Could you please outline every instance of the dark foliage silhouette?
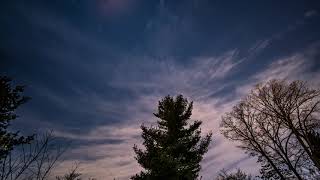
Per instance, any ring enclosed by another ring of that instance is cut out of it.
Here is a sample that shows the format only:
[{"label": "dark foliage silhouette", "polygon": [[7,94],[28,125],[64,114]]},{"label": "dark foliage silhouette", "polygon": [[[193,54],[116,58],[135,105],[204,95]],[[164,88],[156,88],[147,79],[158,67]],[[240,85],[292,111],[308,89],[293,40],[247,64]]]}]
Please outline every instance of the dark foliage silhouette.
[{"label": "dark foliage silhouette", "polygon": [[78,172],[78,165],[77,165],[68,172],[65,175],[61,176],[56,176],[56,180],[81,180],[81,176],[82,174]]},{"label": "dark foliage silhouette", "polygon": [[317,160],[320,165],[320,133],[319,133],[315,131],[311,131],[307,133],[307,137],[308,137],[310,144],[310,149],[312,154],[315,158],[316,162]]},{"label": "dark foliage silhouette", "polygon": [[24,137],[19,135],[18,132],[9,132],[8,128],[11,122],[17,118],[15,111],[18,107],[26,102],[29,98],[22,95],[24,90],[24,86],[18,86],[12,87],[10,78],[4,76],[0,76],[0,164],[15,147],[22,144],[27,144],[31,142],[34,136],[28,136]]},{"label": "dark foliage silhouette", "polygon": [[228,173],[227,171],[223,170],[222,170],[216,179],[217,180],[253,180],[252,176],[247,174],[239,169],[234,173]]},{"label": "dark foliage silhouette", "polygon": [[[62,176],[56,176],[56,180],[83,180],[83,178],[81,178],[82,174],[83,173],[78,172],[79,164],[76,164],[71,170],[64,175]],[[89,178],[86,180],[98,180],[94,178],[93,178]]]},{"label": "dark foliage silhouette", "polygon": [[16,109],[30,98],[22,95],[25,86],[12,86],[10,78],[4,76],[0,76],[0,180],[43,180],[48,178],[52,170],[61,156],[66,151],[66,147],[60,146],[51,132],[45,133],[43,135],[21,136],[16,132],[10,132],[8,129],[11,124],[17,117],[15,113]]},{"label": "dark foliage silhouette", "polygon": [[148,128],[143,125],[141,126],[142,132],[142,137],[144,141],[145,150],[139,149],[135,144],[134,149],[136,155],[136,159],[138,162],[145,170],[130,178],[134,180],[149,179],[155,180],[158,179],[183,179],[190,180],[197,179],[200,169],[200,162],[207,151],[211,138],[211,134],[206,135],[205,137],[201,138],[201,133],[200,126],[202,122],[200,121],[189,122],[192,114],[193,102],[189,103],[181,94],[175,98],[168,96],[162,99],[159,103],[157,112],[153,114],[159,119],[157,122],[157,126]]}]

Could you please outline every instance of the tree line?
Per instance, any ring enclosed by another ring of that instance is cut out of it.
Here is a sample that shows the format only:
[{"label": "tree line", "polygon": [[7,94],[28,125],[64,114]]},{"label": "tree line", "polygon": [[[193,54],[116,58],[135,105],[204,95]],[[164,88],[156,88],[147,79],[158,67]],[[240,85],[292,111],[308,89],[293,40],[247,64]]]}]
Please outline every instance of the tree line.
[{"label": "tree line", "polygon": [[[320,179],[320,90],[308,86],[307,82],[297,81],[272,80],[267,82],[256,85],[246,97],[233,107],[231,111],[224,114],[221,119],[220,130],[224,137],[237,143],[239,148],[243,149],[249,156],[255,157],[260,165],[260,175],[254,176],[246,173],[240,169],[230,173],[222,169],[218,176],[211,179],[220,180],[282,179],[280,180],[295,179],[301,180],[308,179]],[[199,173],[201,169],[200,163],[207,151],[212,138],[212,133],[202,135],[201,130],[202,121],[191,119],[193,104],[181,95],[174,97],[168,95],[159,101],[157,110],[154,114],[157,120],[154,126],[141,125],[143,144],[144,148],[134,145],[135,158],[143,169],[140,173],[134,175],[129,179],[136,180],[189,180],[202,179]],[[0,180],[45,180],[53,177],[57,180],[81,180],[81,174],[77,170],[77,166],[73,168],[63,176],[53,176],[52,171],[57,165],[68,146],[57,143],[53,133],[49,132],[39,135],[22,136],[19,132],[14,132],[9,128],[12,122],[17,118],[16,109],[31,99],[23,95],[24,86],[14,86],[10,78],[0,75]]]}]

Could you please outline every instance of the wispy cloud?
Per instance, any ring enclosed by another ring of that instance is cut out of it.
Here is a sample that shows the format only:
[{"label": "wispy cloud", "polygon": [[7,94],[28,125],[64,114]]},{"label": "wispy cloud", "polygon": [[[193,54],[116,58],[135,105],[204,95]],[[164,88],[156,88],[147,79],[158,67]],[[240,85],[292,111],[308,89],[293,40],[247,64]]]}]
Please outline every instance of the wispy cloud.
[{"label": "wispy cloud", "polygon": [[[128,74],[114,74],[114,79],[108,84],[116,88],[125,89],[134,92],[137,96],[136,100],[132,101],[127,105],[123,105],[122,108],[126,109],[126,106],[130,106],[131,111],[123,111],[131,115],[126,120],[119,124],[110,125],[97,127],[88,133],[81,136],[66,132],[58,132],[57,135],[62,137],[69,138],[76,140],[117,139],[124,141],[118,144],[109,144],[93,146],[88,147],[84,145],[70,152],[78,155],[82,153],[94,152],[96,148],[97,150],[95,161],[103,162],[108,161],[109,169],[126,170],[117,175],[118,178],[124,179],[133,174],[132,171],[128,172],[127,169],[133,167],[137,170],[140,168],[133,158],[132,149],[132,145],[136,143],[141,144],[139,125],[142,123],[151,124],[155,122],[152,113],[155,110],[158,100],[165,95],[170,94],[174,95],[179,93],[183,94],[190,99],[195,101],[195,105],[192,118],[202,120],[204,123],[202,129],[205,134],[210,131],[214,131],[214,138],[213,143],[207,155],[203,164],[203,174],[205,178],[210,178],[221,169],[232,165],[236,166],[238,159],[243,159],[244,162],[252,165],[255,161],[245,158],[244,154],[237,149],[230,143],[226,142],[220,134],[218,129],[221,115],[231,109],[240,96],[231,101],[219,103],[226,95],[221,97],[212,95],[217,91],[221,90],[225,87],[221,80],[229,76],[234,75],[232,70],[244,60],[238,56],[237,50],[233,50],[216,57],[201,57],[195,58],[189,66],[185,66],[172,60],[162,61],[151,60],[146,58],[143,64],[134,65],[125,63],[119,65],[116,72],[125,72]],[[96,164],[97,162],[86,161],[82,164],[88,173],[91,169],[88,164]],[[115,157],[121,153],[128,154],[126,163],[119,163],[124,160]],[[101,148],[105,148],[105,155],[100,155]],[[103,171],[103,169],[99,170],[100,166],[96,165],[94,171]],[[109,107],[102,104],[101,109]],[[214,154],[223,153],[221,157]],[[101,177],[105,176],[102,172]],[[217,170],[214,173],[213,168]],[[255,172],[254,170],[249,172]]]},{"label": "wispy cloud", "polygon": [[[141,144],[140,134],[141,132],[139,128],[141,123],[149,124],[153,124],[155,118],[151,115],[155,110],[158,100],[168,94],[174,95],[180,93],[195,101],[195,106],[193,118],[205,121],[203,128],[204,133],[214,130],[217,135],[217,128],[222,108],[217,108],[214,103],[220,99],[218,97],[208,101],[208,97],[216,90],[211,89],[213,84],[218,85],[218,81],[230,74],[232,70],[238,64],[236,51],[231,51],[217,57],[195,58],[193,63],[189,67],[185,67],[181,64],[170,61],[158,61],[146,60],[144,64],[140,64],[133,68],[125,63],[118,66],[117,70],[120,72],[126,72],[130,74],[114,74],[114,81],[110,81],[110,85],[121,89],[125,89],[136,93],[137,98],[131,101],[127,104],[120,104],[122,113],[129,114],[121,123],[110,124],[92,129],[90,132],[81,135],[71,133],[67,131],[60,131],[56,132],[57,136],[80,141],[82,140],[91,141],[107,139],[112,139],[123,140],[119,143],[115,144],[83,145],[70,151],[70,156],[83,156],[82,153],[88,156],[93,156],[95,162],[84,160],[82,165],[86,172],[93,173],[99,171],[98,176],[104,177],[106,165],[109,171],[117,170],[118,174],[116,176],[122,180],[135,173],[132,169],[138,170],[140,166],[135,162],[132,148],[133,144]],[[88,97],[98,106],[89,106],[108,110],[118,106],[117,104],[111,105],[109,104],[99,103],[103,97],[96,98]],[[131,68],[130,72],[125,68]],[[94,152],[92,155],[88,152]],[[123,161],[127,163],[118,163]],[[103,167],[100,164],[104,163]]]},{"label": "wispy cloud", "polygon": [[316,10],[310,10],[306,12],[305,12],[304,16],[307,18],[310,18],[319,14],[318,13]]},{"label": "wispy cloud", "polygon": [[[140,167],[134,159],[132,148],[133,144],[141,144],[140,131],[139,127],[141,123],[150,124],[156,122],[152,115],[160,98],[168,94],[174,95],[180,93],[195,101],[195,105],[192,118],[202,120],[203,124],[202,131],[206,133],[213,130],[214,136],[213,142],[202,164],[203,168],[201,173],[205,179],[211,179],[221,168],[230,169],[238,167],[241,161],[241,167],[247,172],[257,173],[257,167],[254,159],[249,158],[233,144],[225,140],[219,132],[220,116],[231,109],[256,83],[275,78],[302,78],[311,76],[307,71],[312,64],[312,60],[316,54],[317,45],[313,45],[304,51],[274,60],[270,65],[247,80],[236,84],[228,84],[227,77],[237,76],[234,70],[247,58],[239,57],[237,50],[226,51],[219,56],[205,57],[194,57],[188,65],[175,61],[174,57],[161,60],[146,56],[134,58],[141,60],[129,63],[132,59],[118,63],[111,75],[113,78],[106,84],[114,88],[135,94],[135,98],[123,103],[111,101],[94,92],[75,90],[80,97],[85,97],[79,107],[75,106],[74,109],[81,110],[84,104],[91,108],[85,111],[97,113],[99,110],[101,117],[107,118],[113,115],[124,119],[117,123],[97,126],[86,133],[79,134],[61,130],[56,132],[57,136],[78,141],[93,142],[99,140],[118,140],[118,143],[81,144],[68,152],[67,156],[74,157],[84,157],[79,159],[83,172],[98,178],[115,177],[126,180],[131,175],[139,171]],[[264,50],[268,45],[269,41],[262,41],[251,48],[247,57],[254,55]],[[224,100],[230,94],[214,95],[218,91],[222,91],[228,86],[233,87],[236,95],[230,100]],[[59,104],[68,107],[63,100],[50,93],[48,95]],[[57,170],[61,172],[76,159],[70,158]],[[67,100],[72,103],[76,100]]]},{"label": "wispy cloud", "polygon": [[[256,173],[258,167],[253,159],[249,158],[232,143],[227,141],[219,132],[219,126],[221,115],[230,110],[257,83],[276,78],[308,80],[313,83],[319,83],[320,74],[312,69],[319,56],[319,43],[312,44],[294,52],[287,51],[285,55],[272,54],[266,58],[265,67],[253,66],[259,64],[261,55],[269,50],[279,38],[303,25],[306,20],[317,15],[316,11],[309,11],[293,26],[270,37],[255,38],[248,48],[231,46],[217,53],[213,44],[204,42],[211,34],[200,34],[207,29],[198,29],[194,21],[196,13],[206,13],[198,11],[189,14],[189,8],[186,17],[166,7],[168,1],[161,1],[152,17],[148,18],[141,28],[144,38],[138,41],[133,47],[128,45],[131,39],[125,39],[123,44],[111,43],[114,34],[95,34],[87,30],[93,27],[82,28],[45,8],[30,9],[29,6],[24,6],[17,11],[30,27],[26,32],[38,32],[39,39],[32,39],[33,45],[25,44],[16,55],[27,56],[36,52],[38,60],[30,59],[20,71],[22,75],[29,75],[31,87],[34,97],[32,107],[23,115],[28,120],[24,127],[28,126],[54,129],[57,137],[73,140],[72,148],[66,153],[66,161],[58,167],[57,172],[62,173],[76,161],[80,162],[80,169],[83,173],[102,179],[127,179],[141,169],[135,160],[132,148],[133,144],[142,144],[140,127],[142,123],[149,125],[156,122],[152,114],[156,109],[158,101],[164,96],[182,94],[194,102],[193,119],[203,120],[202,132],[206,133],[212,131],[214,135],[212,144],[202,163],[203,180],[212,179],[221,168],[232,169],[239,166],[248,172]],[[120,15],[129,11],[137,0],[97,1],[95,5],[102,3],[101,10],[109,16]],[[16,33],[18,44],[30,41],[20,41],[21,33]],[[185,56],[179,57],[175,51],[182,51]],[[213,27],[219,28],[219,22],[213,21]],[[35,68],[27,68],[31,63],[39,65]],[[118,36],[125,36],[129,32],[125,31]],[[198,48],[202,51],[188,52]],[[127,26],[131,32],[133,24]],[[10,48],[17,48],[11,44]],[[26,72],[32,71],[31,75]]]}]

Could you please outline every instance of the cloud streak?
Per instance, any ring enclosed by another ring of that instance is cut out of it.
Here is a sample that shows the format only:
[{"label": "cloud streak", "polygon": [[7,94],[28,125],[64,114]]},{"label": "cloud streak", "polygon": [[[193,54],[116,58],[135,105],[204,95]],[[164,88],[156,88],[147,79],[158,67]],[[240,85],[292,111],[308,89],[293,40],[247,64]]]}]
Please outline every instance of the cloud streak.
[{"label": "cloud streak", "polygon": [[[195,101],[195,105],[192,118],[202,120],[204,123],[202,129],[205,133],[211,131],[215,132],[213,142],[202,164],[203,168],[202,173],[204,179],[209,179],[221,169],[235,169],[241,162],[241,167],[245,170],[252,173],[257,173],[257,167],[254,159],[249,158],[231,143],[226,141],[219,133],[219,129],[220,117],[226,112],[230,111],[233,106],[257,83],[269,80],[274,78],[278,78],[291,80],[296,79],[305,79],[313,75],[310,73],[306,73],[313,63],[314,53],[318,46],[314,45],[302,52],[293,54],[287,57],[280,58],[272,62],[270,65],[247,81],[239,83],[243,85],[234,86],[236,95],[232,100],[221,103],[219,102],[229,94],[222,96],[212,96],[215,90],[213,85],[224,87],[220,80],[233,75],[232,71],[241,62],[237,61],[236,51],[230,51],[218,57],[205,58],[200,61],[198,57],[190,67],[190,69],[183,67],[173,63],[175,61],[145,63],[133,71],[129,72],[124,69],[128,68],[125,63],[119,67],[121,72],[126,72],[131,73],[125,76],[116,75],[115,80],[110,82],[112,86],[129,90],[138,93],[147,89],[149,93],[144,94],[139,94],[136,100],[131,102],[130,106],[135,107],[128,113],[133,115],[120,124],[114,125],[101,126],[82,136],[59,132],[57,135],[73,139],[93,140],[100,139],[113,139],[113,138],[124,141],[118,144],[109,144],[93,146],[89,147],[85,145],[73,151],[77,154],[86,154],[93,151],[98,158],[93,161],[87,161],[82,164],[86,171],[103,172],[103,168],[118,170],[117,178],[126,179],[135,172],[127,169],[134,168],[136,171],[140,169],[133,158],[132,145],[141,143],[139,126],[141,123],[152,124],[155,122],[152,116],[157,101],[165,94],[173,94],[182,93],[186,96]],[[141,81],[142,77],[147,75],[144,69],[148,69],[153,75],[149,74],[147,80]],[[100,168],[100,163],[105,165]]]},{"label": "cloud streak", "polygon": [[[17,24],[27,24],[25,29],[13,28],[9,22],[4,26],[12,37],[6,47],[5,52],[17,58],[7,64],[16,64],[10,72],[14,72],[30,86],[30,91],[33,98],[28,109],[22,110],[22,115],[27,121],[21,122],[21,127],[54,129],[57,137],[73,141],[72,147],[65,156],[66,161],[58,166],[57,173],[62,173],[76,161],[80,162],[80,170],[85,174],[101,179],[127,179],[141,169],[135,160],[132,148],[133,144],[142,145],[140,124],[152,125],[156,122],[152,114],[156,109],[158,101],[164,96],[182,94],[194,102],[193,119],[203,120],[202,133],[213,132],[213,141],[203,161],[201,174],[204,180],[211,179],[223,168],[231,170],[240,166],[246,171],[255,174],[258,167],[254,159],[250,158],[223,137],[219,132],[220,117],[246,95],[255,84],[275,78],[281,78],[289,80],[300,79],[319,85],[319,42],[305,42],[297,49],[276,47],[280,40],[290,45],[287,35],[305,27],[305,23],[293,23],[294,29],[290,30],[286,28],[279,32],[267,32],[270,36],[247,37],[248,34],[256,34],[245,27],[243,37],[253,40],[242,43],[243,38],[230,36],[221,38],[220,36],[230,33],[230,29],[241,32],[241,28],[226,20],[217,19],[221,14],[217,8],[209,19],[213,24],[207,26],[207,16],[212,10],[200,9],[208,4],[197,2],[196,6],[170,6],[170,1],[163,1],[153,6],[136,22],[121,21],[114,24],[107,24],[112,18],[138,7],[135,1],[123,0],[113,1],[98,1],[93,4],[96,11],[96,4],[103,3],[102,9],[105,15],[94,20],[95,12],[86,12],[91,8],[86,7],[81,10],[90,15],[90,22],[85,18],[76,21],[68,12],[63,16],[48,7],[25,5],[10,10],[19,16],[14,19]],[[303,22],[310,21],[318,16],[311,10],[304,15]],[[273,49],[275,47],[286,53],[277,53]],[[222,43],[225,39],[229,40],[229,46]],[[27,56],[29,61],[23,61]],[[105,27],[101,29],[93,27]],[[119,29],[114,27],[120,25]]]}]

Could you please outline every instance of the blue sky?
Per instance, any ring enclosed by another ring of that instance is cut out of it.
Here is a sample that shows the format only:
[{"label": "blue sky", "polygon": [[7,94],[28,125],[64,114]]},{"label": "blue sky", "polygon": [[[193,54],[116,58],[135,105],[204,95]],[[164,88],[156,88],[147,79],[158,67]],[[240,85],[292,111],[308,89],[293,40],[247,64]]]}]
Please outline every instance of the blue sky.
[{"label": "blue sky", "polygon": [[204,180],[212,179],[221,168],[232,169],[240,167],[250,173],[257,173],[257,164],[220,135],[218,126],[222,115],[230,110],[255,84],[275,78],[307,80],[313,86],[320,86],[320,3],[316,0],[261,1],[195,0],[77,0],[27,1],[19,0],[13,1],[3,0],[0,7],[0,39],[1,73],[13,77],[16,83],[27,85],[26,94],[32,97],[31,101],[19,110],[20,119],[14,123],[22,132],[32,132],[53,129],[58,137],[73,141],[72,147],[67,153],[65,162],[58,167],[57,171],[61,172],[75,161],[79,162],[84,173],[103,179],[125,179],[141,170],[135,161],[132,149],[133,144],[141,144],[140,132],[139,128],[141,124],[152,124],[156,119],[151,116],[162,96],[182,94],[194,102],[193,119],[203,120],[203,132],[213,131],[214,137],[211,146],[202,163],[202,175]]}]

